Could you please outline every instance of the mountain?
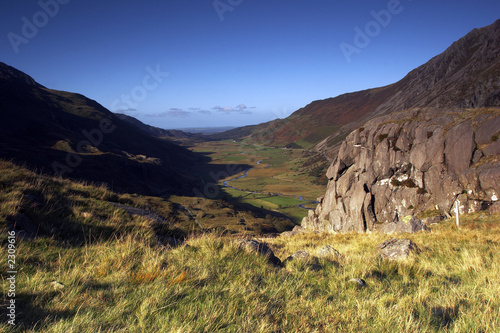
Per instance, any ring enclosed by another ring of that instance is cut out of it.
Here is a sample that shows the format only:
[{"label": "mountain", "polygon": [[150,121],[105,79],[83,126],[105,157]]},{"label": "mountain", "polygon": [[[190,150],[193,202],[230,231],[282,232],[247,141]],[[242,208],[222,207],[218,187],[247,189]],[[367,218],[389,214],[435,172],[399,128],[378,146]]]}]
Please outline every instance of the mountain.
[{"label": "mountain", "polygon": [[[286,119],[276,120],[254,127],[250,136],[252,140],[265,143],[284,146],[292,142],[307,148],[316,145],[315,149],[326,152],[333,157],[338,149],[338,144],[346,137],[349,132],[376,116],[418,107],[461,108],[470,108],[500,106],[500,34],[500,19],[489,26],[474,30],[450,46],[446,51],[430,60],[425,64],[412,71],[399,81],[388,86],[344,94],[337,97],[313,102],[295,112]],[[247,134],[242,130],[241,135]]]},{"label": "mountain", "polygon": [[181,130],[169,130],[160,128],[145,124],[139,120],[134,117],[127,115],[119,113],[113,113],[120,119],[129,123],[133,125],[142,131],[152,136],[156,137],[173,138],[188,139],[193,138],[198,136],[191,133],[185,132]]},{"label": "mountain", "polygon": [[0,158],[10,159],[49,174],[55,174],[75,179],[107,184],[115,190],[148,194],[168,194],[189,192],[192,188],[194,166],[203,162],[201,157],[182,147],[154,137],[126,121],[122,120],[99,104],[79,94],[49,89],[39,84],[29,76],[8,65],[0,63]]}]

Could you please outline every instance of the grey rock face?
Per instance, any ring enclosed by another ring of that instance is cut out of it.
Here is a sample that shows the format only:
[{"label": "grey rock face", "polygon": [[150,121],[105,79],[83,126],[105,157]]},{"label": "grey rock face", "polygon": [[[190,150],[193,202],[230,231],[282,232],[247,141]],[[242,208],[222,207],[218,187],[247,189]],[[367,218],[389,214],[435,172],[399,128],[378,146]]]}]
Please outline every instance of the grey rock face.
[{"label": "grey rock face", "polygon": [[430,231],[430,229],[420,220],[413,216],[406,216],[396,222],[388,222],[378,225],[374,228],[381,233],[389,234],[396,233],[414,233],[420,231]]},{"label": "grey rock face", "polygon": [[398,239],[395,238],[388,240],[381,244],[377,247],[379,250],[382,258],[391,260],[406,259],[410,255],[411,251],[418,251],[418,249],[414,243],[410,240],[406,239]]},{"label": "grey rock face", "polygon": [[492,205],[489,209],[490,214],[500,214],[500,201]]},{"label": "grey rock face", "polygon": [[[452,208],[460,200],[461,214],[479,210],[491,203],[500,200],[500,165],[498,147],[500,129],[490,125],[499,122],[500,114],[499,109],[457,110],[429,109],[413,109],[370,120],[365,126],[350,133],[341,145],[337,156],[327,171],[329,181],[326,192],[315,210],[310,210],[308,216],[302,220],[302,227],[311,230],[333,232],[362,232],[376,230],[375,222],[388,223],[393,221],[396,214],[400,216],[416,215],[427,210],[439,210],[441,215],[453,215]],[[425,226],[416,227],[422,223],[413,222],[401,229],[396,227],[394,232],[413,232],[420,229],[425,230]],[[395,226],[387,225],[381,229],[389,230]],[[478,129],[483,129],[485,133],[479,133]]]},{"label": "grey rock face", "polygon": [[422,220],[423,223],[427,225],[430,224],[435,224],[439,223],[445,219],[445,217],[441,215],[437,215],[439,216],[436,216],[425,218]]}]

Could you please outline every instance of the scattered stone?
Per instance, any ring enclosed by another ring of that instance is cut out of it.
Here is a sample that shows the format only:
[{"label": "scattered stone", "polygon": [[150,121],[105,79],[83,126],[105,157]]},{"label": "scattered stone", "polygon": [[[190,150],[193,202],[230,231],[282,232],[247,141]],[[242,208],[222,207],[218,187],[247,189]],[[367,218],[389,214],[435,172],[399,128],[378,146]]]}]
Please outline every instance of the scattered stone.
[{"label": "scattered stone", "polygon": [[305,260],[309,258],[310,256],[310,255],[307,251],[303,250],[299,250],[287,258],[286,259],[284,262],[288,262],[294,260]]},{"label": "scattered stone", "polygon": [[393,260],[404,259],[408,258],[411,251],[418,251],[417,247],[411,240],[405,239],[400,239],[395,238],[388,240],[381,244],[377,247],[381,254],[382,258],[387,259]]},{"label": "scattered stone", "polygon": [[267,257],[268,261],[273,265],[278,266],[281,264],[281,260],[275,256],[273,251],[269,247],[268,245],[259,242],[254,240],[246,239],[240,239],[236,241],[238,241],[240,248],[241,248],[248,252],[252,252]]},{"label": "scattered stone", "polygon": [[60,290],[64,289],[65,286],[61,283],[57,281],[52,281],[50,284],[53,286],[54,290]]},{"label": "scattered stone", "polygon": [[333,257],[338,258],[336,257],[341,257],[341,254],[336,249],[329,245],[326,245],[318,251],[318,257],[320,258]]},{"label": "scattered stone", "polygon": [[377,230],[381,233],[387,234],[398,233],[415,233],[421,231],[431,231],[422,221],[417,218],[413,216],[408,215],[400,219],[397,223],[391,222],[387,222],[376,226],[376,230]]},{"label": "scattered stone", "polygon": [[499,201],[495,203],[491,206],[490,205],[489,212],[491,214],[496,214],[500,213],[500,201]]},{"label": "scattered stone", "polygon": [[355,278],[351,279],[347,282],[351,282],[356,283],[356,284],[358,288],[363,288],[367,286],[366,282],[362,279],[358,278]]}]

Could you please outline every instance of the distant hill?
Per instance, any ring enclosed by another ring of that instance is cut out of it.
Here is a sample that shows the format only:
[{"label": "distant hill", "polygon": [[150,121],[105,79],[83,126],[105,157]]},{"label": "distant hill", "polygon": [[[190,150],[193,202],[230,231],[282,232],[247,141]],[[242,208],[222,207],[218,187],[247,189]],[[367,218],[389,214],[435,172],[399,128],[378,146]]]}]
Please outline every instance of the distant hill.
[{"label": "distant hill", "polygon": [[127,115],[119,113],[113,113],[120,119],[129,123],[133,125],[142,131],[146,133],[155,137],[180,138],[184,139],[191,138],[196,136],[191,133],[180,130],[172,130],[164,129],[145,124],[139,120],[134,117]]},{"label": "distant hill", "polygon": [[344,94],[337,97],[312,102],[283,120],[276,120],[249,128],[236,129],[226,134],[236,134],[239,138],[250,135],[251,139],[265,143],[284,146],[292,142],[304,147],[316,145],[316,149],[328,152],[330,156],[335,156],[331,149],[343,140],[350,131],[376,116],[418,107],[457,108],[472,108],[496,106],[500,105],[500,24],[500,20],[484,28],[474,30],[450,46],[447,50],[411,72],[401,80],[388,86]]},{"label": "distant hill", "polygon": [[154,137],[146,130],[141,130],[135,125],[121,119],[96,102],[78,94],[45,88],[27,75],[3,63],[0,63],[0,157],[14,160],[49,174],[57,174],[71,178],[109,184],[114,190],[152,194],[188,193],[192,188],[194,166],[202,162],[201,157],[182,147]]},{"label": "distant hill", "polygon": [[179,130],[193,134],[202,134],[207,135],[212,134],[219,133],[232,130],[233,129],[237,127],[231,126],[224,126],[222,127],[203,127],[187,128],[183,128],[179,129]]}]

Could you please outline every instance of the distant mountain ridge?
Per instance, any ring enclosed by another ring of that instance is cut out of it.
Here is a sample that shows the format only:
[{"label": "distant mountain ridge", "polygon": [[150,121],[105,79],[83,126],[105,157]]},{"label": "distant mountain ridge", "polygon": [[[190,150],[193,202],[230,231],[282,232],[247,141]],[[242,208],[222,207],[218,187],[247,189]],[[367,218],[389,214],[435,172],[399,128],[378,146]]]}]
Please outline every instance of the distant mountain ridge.
[{"label": "distant mountain ridge", "polygon": [[[401,80],[393,84],[382,87],[344,94],[333,98],[315,101],[298,110],[285,119],[273,121],[255,126],[251,130],[250,139],[264,143],[284,146],[292,142],[307,147],[315,145],[317,150],[325,151],[334,157],[338,145],[350,131],[376,116],[418,107],[459,108],[470,108],[500,106],[500,32],[500,19],[492,24],[483,28],[473,30],[464,37],[454,43],[444,52],[409,73]],[[236,129],[231,132],[243,136],[249,132]]]},{"label": "distant mountain ridge", "polygon": [[183,138],[191,138],[195,136],[191,133],[185,132],[181,130],[172,130],[164,129],[149,125],[146,124],[134,117],[120,113],[114,113],[118,118],[131,124],[135,126],[144,132],[155,137]]}]

